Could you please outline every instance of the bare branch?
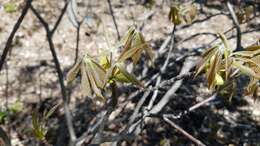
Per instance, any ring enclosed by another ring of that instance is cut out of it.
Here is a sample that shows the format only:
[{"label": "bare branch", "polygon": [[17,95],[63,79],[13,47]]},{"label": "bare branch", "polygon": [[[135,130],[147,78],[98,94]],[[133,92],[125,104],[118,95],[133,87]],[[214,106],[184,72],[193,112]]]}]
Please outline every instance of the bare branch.
[{"label": "bare branch", "polygon": [[243,47],[242,48],[241,41],[241,31],[239,23],[235,13],[232,6],[228,0],[227,1],[227,3],[226,4],[230,13],[231,17],[236,29],[237,33],[237,44],[236,49],[237,51],[241,51]]},{"label": "bare branch", "polygon": [[[154,86],[158,86],[160,83],[162,79],[162,76],[161,75],[165,73],[168,65],[169,63],[170,57],[172,53],[172,51],[174,47],[174,41],[175,37],[176,25],[174,25],[172,30],[171,37],[171,41],[170,48],[168,52],[166,60],[165,60],[163,65],[160,71],[160,75],[157,79],[156,81],[156,85]],[[148,107],[149,111],[152,107],[155,101],[159,91],[158,90],[157,88],[153,93],[153,95],[149,103]]]},{"label": "bare branch", "polygon": [[13,28],[11,33],[7,40],[7,43],[6,44],[3,52],[0,59],[0,71],[1,71],[6,58],[9,51],[12,45],[13,37],[14,39],[15,34],[19,28],[24,19],[24,18],[28,11],[32,2],[32,0],[27,0],[26,3],[26,4],[21,13],[21,14]]},{"label": "bare branch", "polygon": [[52,37],[65,12],[67,5],[67,3],[66,3],[60,16],[56,23],[58,25],[52,30],[50,30],[49,27],[48,23],[45,21],[32,5],[30,7],[32,11],[36,16],[39,20],[43,26],[46,32],[47,42],[48,40],[50,50],[55,64],[55,67],[57,71],[62,95],[63,99],[64,113],[65,111],[66,120],[69,132],[72,145],[74,145],[76,138],[75,132],[73,126],[71,113],[70,113],[68,105],[68,95],[66,91],[66,88],[64,84],[64,80],[62,71],[60,65],[59,60],[56,53],[54,44],[53,43]]},{"label": "bare branch", "polygon": [[189,139],[199,146],[207,146],[199,140],[194,137],[179,126],[165,116],[163,116],[164,121],[171,125],[173,127],[182,134]]},{"label": "bare branch", "polygon": [[109,7],[110,12],[113,20],[114,25],[116,29],[117,35],[118,40],[120,40],[120,33],[119,32],[117,23],[114,15],[113,8],[111,2],[111,0],[107,0]]},{"label": "bare branch", "polygon": [[[172,85],[172,86],[162,98],[151,110],[150,112],[151,114],[155,114],[161,111],[164,106],[168,103],[175,93],[179,88],[182,84],[182,79],[177,81]],[[196,60],[193,58],[187,58],[186,61],[185,61],[183,66],[179,75],[183,75],[188,73],[196,64]]]}]

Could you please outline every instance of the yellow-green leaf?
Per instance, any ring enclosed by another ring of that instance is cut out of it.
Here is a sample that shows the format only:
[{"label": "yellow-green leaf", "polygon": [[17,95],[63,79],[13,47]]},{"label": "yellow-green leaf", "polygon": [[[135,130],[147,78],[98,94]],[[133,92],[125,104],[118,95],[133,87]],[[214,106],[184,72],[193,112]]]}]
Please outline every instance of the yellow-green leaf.
[{"label": "yellow-green leaf", "polygon": [[224,34],[220,33],[218,33],[219,36],[221,40],[225,47],[225,49],[230,50],[231,50],[231,49],[228,43],[227,39]]},{"label": "yellow-green leaf", "polygon": [[215,86],[215,81],[214,83],[216,75],[218,72],[220,68],[221,62],[221,58],[222,54],[219,52],[217,52],[215,56],[214,54],[214,57],[209,69],[207,72],[207,77],[210,90],[211,89]]},{"label": "yellow-green leaf", "polygon": [[6,3],[4,6],[4,10],[8,13],[12,13],[15,12],[17,8],[16,7],[14,3],[8,2],[10,3]]},{"label": "yellow-green leaf", "polygon": [[61,104],[57,104],[51,108],[48,112],[44,113],[44,119],[48,119],[56,110],[59,106]]},{"label": "yellow-green leaf", "polygon": [[216,85],[220,85],[219,86],[224,84],[224,81],[222,77],[217,73],[215,77],[215,78]]},{"label": "yellow-green leaf", "polygon": [[77,62],[69,71],[67,75],[67,82],[68,84],[72,82],[74,80],[75,80],[76,77],[80,69],[80,67],[81,61],[77,61]]},{"label": "yellow-green leaf", "polygon": [[179,11],[179,8],[176,6],[172,6],[170,9],[169,16],[168,14],[169,19],[174,25],[178,25],[181,24],[182,21],[181,18]]},{"label": "yellow-green leaf", "polygon": [[92,89],[94,93],[97,97],[98,100],[104,102],[105,101],[105,97],[102,95],[101,90],[101,88],[100,90],[97,86],[94,78],[90,71],[87,71],[87,75],[88,75],[91,87],[91,89]]},{"label": "yellow-green leaf", "polygon": [[83,94],[83,96],[86,96],[91,97],[92,95],[92,91],[91,86],[88,75],[87,76],[87,71],[88,67],[87,69],[86,67],[83,63],[81,66],[81,90]]},{"label": "yellow-green leaf", "polygon": [[260,79],[260,75],[257,75],[254,71],[253,69],[249,68],[249,67],[242,64],[236,61],[233,61],[233,65],[236,67],[243,73],[256,78],[259,79]]},{"label": "yellow-green leaf", "polygon": [[92,75],[95,82],[98,87],[101,88],[103,87],[105,75],[106,73],[105,71],[99,64],[92,60],[92,61],[90,64],[89,62],[90,70],[89,70],[91,74]]},{"label": "yellow-green leaf", "polygon": [[202,58],[199,62],[196,67],[196,71],[195,78],[204,68],[205,70],[205,67],[208,63],[209,61],[212,57],[217,51],[217,46],[215,46],[209,49],[204,53],[203,52]]},{"label": "yellow-green leaf", "polygon": [[117,64],[117,68],[118,68],[120,73],[121,73],[122,76],[124,76],[124,78],[128,80],[130,82],[134,84],[142,86],[142,85],[132,74],[128,73],[124,67],[120,64]]},{"label": "yellow-green leaf", "polygon": [[111,67],[111,63],[108,57],[109,56],[102,55],[104,56],[101,56],[99,60],[100,60],[100,65],[105,69],[107,69]]}]

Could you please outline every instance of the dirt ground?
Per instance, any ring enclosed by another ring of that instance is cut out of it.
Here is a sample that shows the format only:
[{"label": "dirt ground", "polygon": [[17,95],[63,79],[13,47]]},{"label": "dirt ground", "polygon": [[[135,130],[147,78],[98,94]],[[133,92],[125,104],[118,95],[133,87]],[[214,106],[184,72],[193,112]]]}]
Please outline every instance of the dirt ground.
[{"label": "dirt ground", "polygon": [[[0,110],[5,110],[6,104],[11,106],[18,101],[22,103],[22,110],[9,116],[5,122],[1,123],[10,133],[13,145],[17,146],[34,145],[35,141],[30,131],[32,110],[49,108],[56,103],[61,103],[61,95],[57,75],[47,41],[45,37],[45,31],[31,11],[26,16],[20,28],[15,37],[11,53],[8,56],[7,62],[4,68],[0,73]],[[217,101],[212,105],[204,107],[196,112],[192,113],[178,122],[185,129],[209,145],[239,145],[247,146],[260,145],[260,102],[239,94],[230,103],[223,100]],[[160,47],[162,43],[167,37],[171,33],[172,25],[168,18],[169,6],[158,0],[153,8],[148,9],[132,0],[122,3],[118,0],[112,0],[112,4],[114,8],[114,13],[121,36],[125,33],[130,26],[135,25],[139,27],[144,24],[142,31],[146,39],[156,51]],[[228,11],[213,7],[204,7],[205,14],[200,13],[193,24],[189,25],[181,25],[177,27],[176,36],[177,44],[173,54],[172,59],[187,54],[191,53],[196,50],[203,51],[215,38],[214,34],[218,32],[225,32],[234,26],[228,14]],[[81,0],[79,2],[79,15],[87,15],[86,20],[81,27],[79,49],[80,55],[87,53],[94,55],[99,54],[100,50],[108,48],[115,45],[117,41],[115,28],[106,1]],[[65,76],[69,69],[73,65],[75,57],[76,37],[76,29],[69,20],[67,15],[64,16],[53,38],[60,63]],[[188,107],[201,100],[210,93],[206,86],[205,80],[202,76],[194,80],[186,80],[183,86],[178,93],[178,97],[168,105],[167,111],[177,111]],[[191,142],[175,131],[171,128],[164,126],[158,127],[154,126],[159,121],[154,121],[152,124],[148,124],[142,134],[137,139],[137,140],[128,145],[160,145],[161,140],[170,139],[172,144],[179,145],[192,145]],[[21,12],[23,3],[18,0],[0,0],[0,54],[2,52],[8,37],[13,27]],[[93,109],[85,106],[93,105],[89,100],[81,95],[79,86],[73,85],[70,96],[71,100],[70,107],[75,117],[75,124],[77,133],[81,134],[85,128],[84,126],[96,112],[87,113]],[[64,4],[60,1],[41,0],[33,2],[36,7],[52,26],[56,20]],[[243,33],[242,40],[242,45],[247,46],[256,42],[260,37],[260,17],[257,17],[247,23],[240,26]],[[49,136],[58,136],[61,129],[59,123],[64,122],[62,109],[61,108],[51,120],[50,125],[51,132]],[[236,32],[234,28],[233,30],[226,34],[230,40],[230,44],[234,48],[236,44]],[[4,5],[10,2],[15,3],[16,7],[16,11],[12,13],[5,12]],[[173,66],[169,66],[169,72],[177,72],[179,64],[173,62]],[[51,142],[55,144],[58,138],[52,138]],[[136,105],[136,101],[131,101],[132,106]],[[129,113],[131,110],[131,105],[129,105]],[[220,14],[223,10],[225,14]]]}]

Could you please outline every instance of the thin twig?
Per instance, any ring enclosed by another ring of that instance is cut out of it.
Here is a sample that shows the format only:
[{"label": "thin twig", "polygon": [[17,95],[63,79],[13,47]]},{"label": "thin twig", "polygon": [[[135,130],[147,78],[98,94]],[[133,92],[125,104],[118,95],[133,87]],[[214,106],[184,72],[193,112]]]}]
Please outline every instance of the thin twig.
[{"label": "thin twig", "polygon": [[[163,106],[164,108],[167,103],[168,103],[175,93],[179,88],[182,84],[182,79],[177,81],[172,85],[172,86],[162,98],[151,110],[150,112],[153,114],[157,113],[162,110]],[[183,66],[181,70],[179,75],[187,74],[196,64],[196,60],[193,58],[187,58],[187,60],[185,61]]]},{"label": "thin twig", "polygon": [[114,15],[113,8],[111,2],[111,0],[107,0],[107,2],[109,6],[109,8],[113,21],[117,34],[117,37],[119,41],[120,39],[120,35],[117,23]]},{"label": "thin twig", "polygon": [[182,134],[189,139],[199,146],[207,146],[199,140],[194,137],[183,129],[168,118],[164,116],[163,118],[165,122],[167,122],[169,124]]},{"label": "thin twig", "polygon": [[92,144],[99,144],[102,136],[102,131],[104,130],[106,123],[107,122],[109,117],[116,107],[117,103],[117,98],[118,96],[117,91],[117,87],[116,83],[112,82],[114,83],[111,83],[112,92],[112,96],[111,96],[112,98],[108,106],[107,111],[103,118],[102,119],[101,124],[100,122],[99,128],[97,132],[93,133],[93,139],[91,143]]},{"label": "thin twig", "polygon": [[26,3],[26,4],[21,13],[21,14],[13,28],[11,33],[7,40],[5,47],[0,59],[0,71],[1,71],[6,58],[9,51],[12,46],[12,42],[15,35],[20,26],[24,19],[24,18],[28,11],[32,2],[32,0],[27,0]]},{"label": "thin twig", "polygon": [[231,4],[230,4],[229,0],[227,0],[226,4],[230,13],[233,23],[235,26],[237,33],[237,42],[236,51],[241,51],[243,47],[242,48],[241,41],[241,31],[239,23],[236,15]]},{"label": "thin twig", "polygon": [[[179,119],[183,117],[185,115],[186,115],[191,112],[195,110],[196,109],[197,109],[202,106],[216,99],[218,92],[215,92],[215,93],[211,95],[211,96],[200,102],[192,106],[188,109],[184,111],[177,114],[178,115],[174,114],[164,114],[164,116],[169,117],[173,119]],[[156,114],[157,115],[153,115],[151,114],[150,116],[160,117],[160,115]]]},{"label": "thin twig", "polygon": [[64,7],[61,13],[59,18],[55,24],[54,26],[55,26],[51,31],[48,24],[41,16],[31,4],[30,7],[32,11],[41,23],[43,26],[46,32],[47,42],[48,40],[50,50],[55,64],[55,67],[57,71],[62,95],[63,99],[64,113],[65,111],[66,120],[72,145],[75,145],[73,144],[76,139],[75,131],[74,130],[73,126],[71,113],[70,113],[68,105],[68,95],[66,91],[66,88],[64,84],[64,80],[62,71],[60,65],[59,60],[56,53],[52,38],[54,33],[54,29],[56,30],[56,29],[60,22],[65,12],[67,5],[67,3],[65,3]]},{"label": "thin twig", "polygon": [[135,109],[133,113],[129,119],[130,119],[128,123],[128,124],[132,124],[138,115],[139,111],[147,98],[149,96],[150,92],[151,91],[146,91],[143,95],[142,97],[137,104]]},{"label": "thin twig", "polygon": [[77,32],[76,41],[75,56],[74,64],[76,64],[77,60],[78,60],[79,48],[80,34],[81,23],[80,22],[77,28]]},{"label": "thin twig", "polygon": [[[160,75],[157,79],[155,87],[156,85],[157,87],[160,83],[162,79],[162,73],[163,75],[166,71],[167,67],[169,63],[170,57],[172,53],[172,51],[174,47],[174,41],[175,37],[176,25],[174,25],[172,30],[171,37],[171,42],[169,51],[167,55],[167,57],[160,71]],[[148,107],[149,111],[152,107],[157,97],[159,91],[157,88],[153,93],[153,95],[149,103]]]}]

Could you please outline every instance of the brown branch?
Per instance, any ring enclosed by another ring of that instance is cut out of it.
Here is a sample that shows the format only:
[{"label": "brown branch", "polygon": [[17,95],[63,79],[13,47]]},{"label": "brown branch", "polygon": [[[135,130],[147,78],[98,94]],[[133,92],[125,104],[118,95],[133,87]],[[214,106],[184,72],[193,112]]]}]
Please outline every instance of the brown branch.
[{"label": "brown branch", "polygon": [[111,0],[107,0],[109,7],[110,12],[113,20],[114,25],[116,29],[117,35],[118,40],[120,40],[120,33],[119,32],[117,23],[114,15],[113,8],[111,2]]},{"label": "brown branch", "polygon": [[171,125],[173,127],[179,132],[192,141],[197,145],[200,146],[207,146],[199,140],[194,137],[183,129],[168,118],[165,116],[163,116],[164,121]]},{"label": "brown branch", "polygon": [[13,28],[11,33],[7,40],[7,43],[6,44],[3,52],[0,59],[0,71],[1,71],[6,58],[9,51],[12,46],[12,42],[15,35],[20,26],[24,19],[24,18],[28,11],[32,2],[32,0],[27,0],[26,3],[26,4],[21,13],[21,14]]},{"label": "brown branch", "polygon": [[[177,81],[172,85],[172,86],[162,98],[151,110],[150,112],[151,114],[155,114],[161,111],[164,106],[168,103],[175,93],[179,88],[182,84],[182,79]],[[187,60],[185,61],[181,71],[179,75],[180,76],[188,73],[196,64],[196,60],[191,58],[187,58]]]},{"label": "brown branch", "polygon": [[80,22],[77,28],[76,42],[75,55],[74,66],[76,64],[78,60],[79,48],[80,36],[80,32],[81,24]]},{"label": "brown branch", "polygon": [[236,51],[241,51],[243,47],[242,48],[241,41],[241,31],[239,23],[236,15],[232,6],[228,0],[226,3],[226,4],[231,16],[233,23],[235,26],[237,33],[237,42]]},{"label": "brown branch", "polygon": [[[170,48],[167,54],[167,56],[162,67],[160,71],[160,75],[157,79],[156,81],[156,85],[154,86],[158,86],[161,82],[162,78],[162,74],[164,74],[166,72],[168,64],[169,64],[170,57],[172,53],[174,46],[175,33],[176,29],[176,25],[174,25],[172,29],[171,36],[171,41]],[[149,111],[152,107],[156,99],[159,92],[159,91],[157,88],[153,93],[153,95],[149,103],[148,107]]]},{"label": "brown branch", "polygon": [[66,118],[66,120],[72,145],[74,145],[73,143],[75,142],[76,138],[75,132],[73,126],[71,113],[70,113],[68,105],[68,95],[66,91],[66,87],[65,87],[63,75],[57,54],[55,50],[55,47],[52,38],[55,31],[60,23],[61,20],[63,15],[64,15],[67,5],[67,3],[65,3],[64,7],[60,15],[60,16],[55,24],[53,29],[51,31],[48,24],[44,19],[36,10],[31,4],[30,7],[32,11],[41,23],[43,26],[46,32],[47,42],[48,40],[50,50],[54,61],[56,70],[58,74],[59,83],[60,83],[61,90],[63,101],[64,110]]}]

